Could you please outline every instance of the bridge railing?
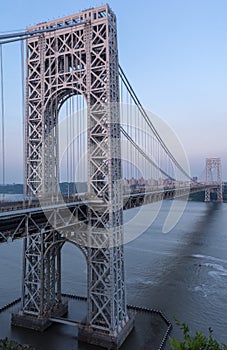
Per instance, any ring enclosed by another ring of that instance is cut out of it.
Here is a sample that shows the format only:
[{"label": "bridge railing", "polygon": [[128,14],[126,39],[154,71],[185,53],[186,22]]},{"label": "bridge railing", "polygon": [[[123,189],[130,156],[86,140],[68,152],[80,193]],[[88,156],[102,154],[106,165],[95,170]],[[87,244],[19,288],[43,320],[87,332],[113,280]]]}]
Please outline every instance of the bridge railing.
[{"label": "bridge railing", "polygon": [[51,198],[44,198],[46,197],[38,198],[26,199],[18,201],[0,201],[0,212],[13,211],[25,209],[34,208],[53,206],[55,204],[60,204],[76,202],[82,201],[84,197],[84,193],[80,193],[80,194],[65,196],[60,195],[59,197]]},{"label": "bridge railing", "polygon": [[[146,180],[143,185],[137,181],[126,184],[125,179],[123,181],[123,196],[128,197],[138,195],[153,193],[158,193],[169,192],[174,191],[175,193],[179,190],[185,189],[185,191],[192,192],[196,190],[204,190],[208,188],[214,187],[220,185],[216,182],[202,183],[179,182],[175,182],[171,184],[165,184],[147,185]],[[71,203],[76,202],[81,202],[89,200],[88,194],[84,193],[76,193],[76,194],[55,196],[55,198],[44,197],[36,198],[25,199],[20,201],[0,201],[0,212],[6,212],[32,208],[49,207],[56,205]]]}]

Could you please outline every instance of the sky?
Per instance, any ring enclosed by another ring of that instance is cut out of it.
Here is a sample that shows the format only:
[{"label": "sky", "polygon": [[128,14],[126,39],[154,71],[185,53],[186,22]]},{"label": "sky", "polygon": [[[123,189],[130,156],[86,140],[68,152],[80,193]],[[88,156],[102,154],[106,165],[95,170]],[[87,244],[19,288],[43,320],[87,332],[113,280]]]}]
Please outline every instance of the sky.
[{"label": "sky", "polygon": [[[172,128],[179,139],[189,159],[192,176],[200,176],[204,175],[205,157],[222,157],[223,179],[227,181],[227,23],[226,19],[227,7],[227,0],[150,0],[130,1],[110,0],[109,4],[117,16],[118,34],[119,61],[144,107],[159,116]],[[23,182],[22,159],[22,125],[20,64],[20,46],[15,44],[3,49],[5,109],[6,130],[7,166],[6,182]],[[29,26],[45,21],[76,13],[87,8],[103,5],[104,1],[82,0],[75,1],[69,0],[40,0],[36,2],[25,0],[0,1],[0,34],[14,30],[22,30]]]}]

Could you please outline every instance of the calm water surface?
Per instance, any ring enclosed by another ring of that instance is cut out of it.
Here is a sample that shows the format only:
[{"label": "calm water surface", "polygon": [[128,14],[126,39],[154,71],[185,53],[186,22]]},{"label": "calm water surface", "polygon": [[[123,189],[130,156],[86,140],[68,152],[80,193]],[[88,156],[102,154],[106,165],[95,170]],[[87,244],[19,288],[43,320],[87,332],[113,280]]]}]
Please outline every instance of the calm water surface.
[{"label": "calm water surface", "polygon": [[[164,202],[156,220],[144,233],[135,240],[125,245],[125,257],[128,303],[147,307],[161,309],[172,321],[174,315],[179,319],[189,324],[192,331],[199,329],[207,333],[209,327],[213,327],[214,335],[218,340],[227,344],[227,323],[226,319],[227,307],[227,204],[218,205],[192,202],[188,202],[186,209],[183,216],[175,228],[168,234],[161,233],[163,221],[168,212],[170,202]],[[6,312],[0,316],[0,337],[6,336],[24,343],[29,343],[36,346],[38,350],[65,350],[78,349],[82,350],[99,349],[86,345],[77,345],[75,328],[62,325],[54,325],[49,330],[42,334],[27,330],[10,327],[10,314]],[[0,245],[0,307],[20,296],[21,286],[22,241]],[[63,247],[62,280],[63,292],[82,295],[86,295],[86,267],[85,260],[81,252],[73,245],[68,243]],[[70,317],[77,319],[84,316],[85,308],[72,301],[70,305]],[[144,338],[149,330],[137,329],[136,332],[138,337]],[[126,219],[136,213],[139,209],[132,209],[125,213]],[[172,334],[179,337],[181,333],[175,326]],[[155,349],[155,345],[149,344],[145,349]],[[133,348],[131,344],[129,350],[139,349],[138,344]],[[149,205],[151,212],[154,205]]]}]

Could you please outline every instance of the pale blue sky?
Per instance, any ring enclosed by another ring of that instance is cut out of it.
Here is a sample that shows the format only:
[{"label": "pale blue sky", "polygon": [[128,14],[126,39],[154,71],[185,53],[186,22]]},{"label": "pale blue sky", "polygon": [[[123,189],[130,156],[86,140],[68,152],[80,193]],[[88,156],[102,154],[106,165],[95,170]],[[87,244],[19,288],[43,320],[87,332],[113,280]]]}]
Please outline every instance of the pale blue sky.
[{"label": "pale blue sky", "polygon": [[[200,175],[203,170],[206,157],[221,157],[223,165],[223,178],[227,181],[227,23],[226,19],[227,11],[227,1],[223,0],[150,0],[130,1],[110,0],[109,4],[117,16],[118,26],[119,60],[129,79],[141,101],[146,108],[156,113],[172,127],[180,139],[189,158],[192,175]],[[26,0],[0,1],[0,32],[23,29],[27,26],[71,14],[90,7],[94,7],[106,3],[101,1],[43,0],[33,2]],[[11,92],[12,100],[6,104],[7,129],[12,128],[11,136],[7,135],[8,158],[13,159],[13,164],[7,163],[8,172],[7,176],[8,182],[15,181],[22,181],[21,160],[20,152],[11,146],[16,138],[20,140],[21,130],[21,115],[18,99],[20,81],[18,76],[19,56],[19,48],[15,46],[3,50],[8,69],[5,74],[8,82],[5,88],[6,97]],[[20,169],[17,176],[15,168]]]}]

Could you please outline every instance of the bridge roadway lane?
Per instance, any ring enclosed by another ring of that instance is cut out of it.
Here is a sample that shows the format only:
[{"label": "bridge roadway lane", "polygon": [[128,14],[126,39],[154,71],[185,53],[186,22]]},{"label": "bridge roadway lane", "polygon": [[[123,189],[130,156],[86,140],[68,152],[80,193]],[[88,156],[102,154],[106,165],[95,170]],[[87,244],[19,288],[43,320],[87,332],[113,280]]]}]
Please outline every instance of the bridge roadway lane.
[{"label": "bridge roadway lane", "polygon": [[[21,208],[18,207],[18,201],[15,209],[11,207],[9,211],[0,211],[0,243],[7,241],[25,237],[27,234],[31,235],[42,229],[46,232],[52,229],[51,223],[54,223],[54,227],[59,230],[66,226],[69,227],[79,224],[85,221],[87,216],[87,205],[86,201],[75,201],[68,203],[65,202],[57,204],[41,205],[32,208],[32,202],[27,208],[23,208],[23,202],[21,202]],[[6,206],[2,209],[6,210]]]},{"label": "bridge roadway lane", "polygon": [[[9,203],[5,202],[3,207],[0,207],[0,243],[25,237],[28,233],[30,235],[38,233],[36,232],[42,230],[46,232],[52,229],[51,223],[54,219],[54,228],[60,231],[66,228],[74,227],[74,229],[87,222],[87,208],[94,206],[94,201],[87,200],[85,194],[84,200],[71,200],[55,204],[48,203],[43,201],[39,202],[39,200],[31,201],[11,202]],[[125,193],[123,197],[123,209],[125,210],[147,204],[166,199],[175,199],[186,196],[186,200],[189,193],[201,192],[208,188],[216,188],[218,184],[212,185],[198,184],[191,187],[187,186],[175,188],[161,188],[154,190],[144,192],[144,189],[134,193]],[[100,198],[96,204],[105,204]],[[79,199],[79,194],[77,198]]]}]

